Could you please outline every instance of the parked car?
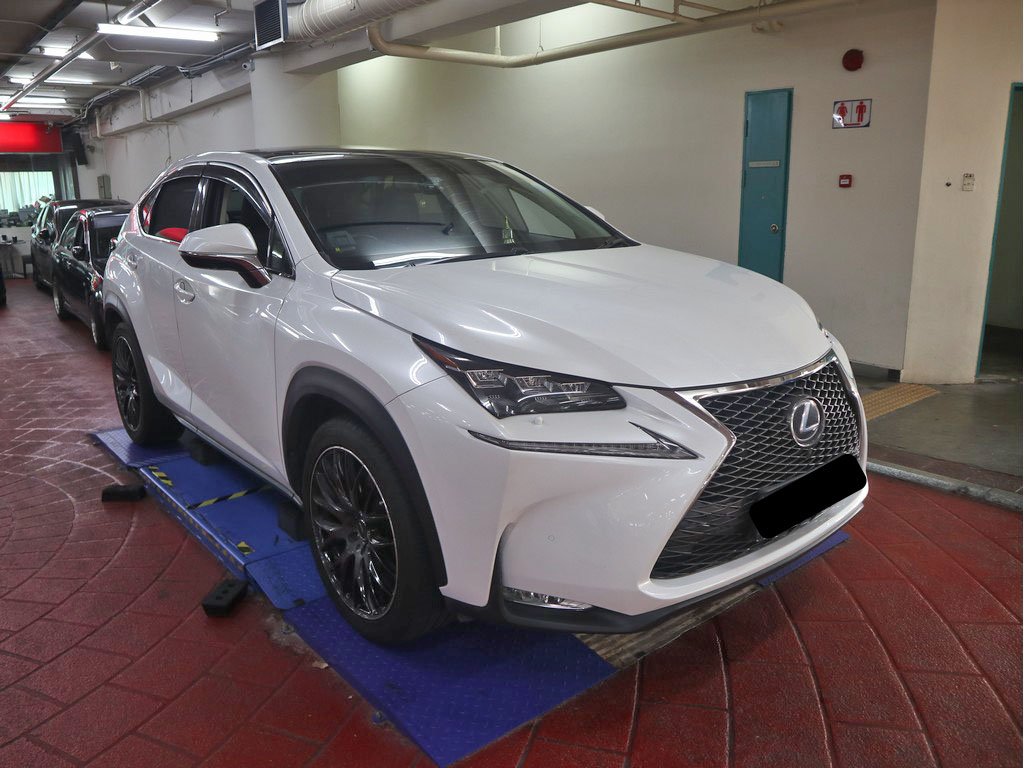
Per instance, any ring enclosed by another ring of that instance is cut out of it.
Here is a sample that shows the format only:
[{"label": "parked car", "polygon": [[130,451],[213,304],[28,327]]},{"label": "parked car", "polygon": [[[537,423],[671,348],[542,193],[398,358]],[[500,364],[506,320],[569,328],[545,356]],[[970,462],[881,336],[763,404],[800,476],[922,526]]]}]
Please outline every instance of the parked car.
[{"label": "parked car", "polygon": [[53,261],[52,254],[53,245],[65,228],[68,222],[76,211],[97,206],[130,205],[126,200],[73,199],[71,200],[51,200],[42,206],[31,231],[30,253],[31,257],[33,281],[39,289],[48,289],[52,284]]},{"label": "parked car", "polygon": [[784,285],[732,265],[639,243],[612,227],[601,216],[518,169],[486,158],[436,153],[332,150],[213,152],[184,159],[161,174],[132,210],[106,268],[104,317],[112,332],[113,387],[124,427],[136,443],[172,440],[186,426],[257,472],[303,506],[319,573],[342,614],[365,636],[379,642],[403,642],[428,631],[456,612],[532,626],[595,632],[636,631],[703,599],[752,581],[805,553],[857,514],[867,493],[865,422],[848,357],[804,301]]},{"label": "parked car", "polygon": [[128,205],[81,209],[71,216],[58,241],[52,247],[53,268],[52,277],[53,304],[58,318],[63,320],[74,316],[89,325],[94,345],[101,350],[108,348],[103,317],[102,289],[104,270],[114,240],[131,209]]}]

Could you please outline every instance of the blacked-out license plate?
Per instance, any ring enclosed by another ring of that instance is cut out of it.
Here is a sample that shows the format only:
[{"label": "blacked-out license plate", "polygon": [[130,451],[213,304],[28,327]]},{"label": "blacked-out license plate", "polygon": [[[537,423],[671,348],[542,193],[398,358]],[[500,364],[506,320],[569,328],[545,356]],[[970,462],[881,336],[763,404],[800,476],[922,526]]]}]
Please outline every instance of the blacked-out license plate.
[{"label": "blacked-out license plate", "polygon": [[866,485],[866,477],[857,459],[851,455],[843,455],[757,501],[750,507],[749,514],[758,532],[765,538],[771,538],[812,517],[832,505],[860,490]]}]

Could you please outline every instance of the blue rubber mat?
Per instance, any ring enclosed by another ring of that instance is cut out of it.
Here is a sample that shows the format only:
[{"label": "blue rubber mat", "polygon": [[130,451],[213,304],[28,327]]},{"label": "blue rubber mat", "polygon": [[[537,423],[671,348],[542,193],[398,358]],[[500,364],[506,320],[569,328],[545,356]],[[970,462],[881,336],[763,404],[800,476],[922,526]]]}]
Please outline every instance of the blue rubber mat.
[{"label": "blue rubber mat", "polygon": [[123,428],[118,428],[91,433],[98,440],[117,458],[128,467],[135,468],[168,460],[188,455],[188,450],[182,443],[177,441],[156,446],[139,446],[132,442]]},{"label": "blue rubber mat", "polygon": [[285,609],[313,601],[326,596],[326,592],[314,562],[312,554],[307,544],[303,542],[301,546],[277,555],[246,564],[247,573],[277,608]]},{"label": "blue rubber mat", "polygon": [[[227,501],[226,497],[245,491],[252,491],[266,487],[264,481],[232,462],[225,461],[209,465],[203,465],[186,455],[179,457],[145,465],[143,469],[162,473],[161,481],[181,504],[188,508],[198,507],[207,503],[211,504],[216,500]],[[274,517],[276,527],[276,513]]]},{"label": "blue rubber mat", "polygon": [[834,533],[810,550],[781,568],[761,578],[757,583],[762,587],[766,587],[818,557],[847,540],[850,535],[841,530]]},{"label": "blue rubber mat", "polygon": [[364,639],[343,620],[328,597],[285,611],[285,616],[303,638],[334,669],[413,740],[441,767],[463,758],[614,674],[617,670],[573,636],[477,623],[452,624],[407,648],[383,648]]}]

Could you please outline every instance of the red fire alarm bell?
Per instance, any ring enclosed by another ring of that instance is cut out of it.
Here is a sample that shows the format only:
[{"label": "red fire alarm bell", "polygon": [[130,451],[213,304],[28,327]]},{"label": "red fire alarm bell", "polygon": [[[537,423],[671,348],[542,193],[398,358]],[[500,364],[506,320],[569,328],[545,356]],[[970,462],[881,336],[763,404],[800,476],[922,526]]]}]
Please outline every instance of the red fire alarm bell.
[{"label": "red fire alarm bell", "polygon": [[853,178],[852,174],[841,174],[839,177],[839,188],[847,188],[852,187],[853,183]]},{"label": "red fire alarm bell", "polygon": [[857,71],[863,66],[865,57],[863,51],[859,49],[849,49],[844,54],[842,58],[842,66],[848,71]]}]

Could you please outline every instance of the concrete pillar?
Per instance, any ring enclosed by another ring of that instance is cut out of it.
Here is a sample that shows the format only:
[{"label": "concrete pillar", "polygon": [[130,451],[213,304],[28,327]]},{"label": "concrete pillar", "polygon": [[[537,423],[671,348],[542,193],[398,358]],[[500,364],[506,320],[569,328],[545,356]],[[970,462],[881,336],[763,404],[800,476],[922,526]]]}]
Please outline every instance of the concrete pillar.
[{"label": "concrete pillar", "polygon": [[[1022,8],[1020,0],[937,0],[937,6],[907,333],[903,380],[924,383],[966,383],[974,381],[984,313],[1007,117],[1012,83],[1021,80],[1021,40]],[[974,191],[962,191],[963,173],[975,174]]]},{"label": "concrete pillar", "polygon": [[251,73],[251,95],[255,144],[257,148],[265,148],[338,145],[341,140],[337,77],[336,71],[318,75],[300,75],[284,73],[278,56],[266,56],[254,60],[255,67]]}]

